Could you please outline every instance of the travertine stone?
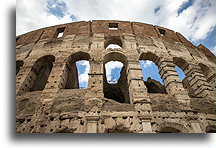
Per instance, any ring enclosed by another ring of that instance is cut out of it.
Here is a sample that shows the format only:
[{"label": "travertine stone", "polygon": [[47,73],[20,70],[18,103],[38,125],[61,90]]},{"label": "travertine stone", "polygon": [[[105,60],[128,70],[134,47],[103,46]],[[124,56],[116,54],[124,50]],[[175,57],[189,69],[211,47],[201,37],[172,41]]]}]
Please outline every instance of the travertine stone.
[{"label": "travertine stone", "polygon": [[[137,22],[117,21],[109,20],[86,21],[65,24],[44,28],[30,32],[17,37],[16,44],[16,132],[19,133],[159,133],[163,132],[192,133],[205,133],[216,132],[215,119],[215,55],[202,45],[195,46],[180,34],[166,28]],[[150,60],[158,67],[159,73],[164,84],[150,78],[144,81],[145,76],[142,71],[139,60]],[[119,79],[114,85],[107,81],[105,64],[111,61],[120,61],[123,65]],[[79,89],[78,70],[76,66],[76,61],[85,60],[89,61],[90,69],[88,73],[88,87],[83,89]],[[181,82],[176,71],[175,66],[181,68],[187,77]],[[110,48],[106,48],[111,44],[115,44],[121,47],[116,49]],[[56,36],[63,30],[63,36],[59,38]]]}]

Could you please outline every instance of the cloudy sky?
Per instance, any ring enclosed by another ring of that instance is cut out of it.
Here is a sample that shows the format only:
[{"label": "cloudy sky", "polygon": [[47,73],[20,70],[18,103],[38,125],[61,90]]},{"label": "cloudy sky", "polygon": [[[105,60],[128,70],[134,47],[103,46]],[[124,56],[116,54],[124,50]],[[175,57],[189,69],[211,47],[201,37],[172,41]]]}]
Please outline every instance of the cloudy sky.
[{"label": "cloudy sky", "polygon": [[[166,27],[182,34],[195,45],[199,45],[201,43],[211,50],[216,55],[216,36],[215,38],[216,31],[215,27],[216,23],[216,14],[215,10],[216,6],[216,0],[17,0],[16,13],[16,34],[18,35],[37,29],[49,26],[79,21],[100,20],[113,20],[136,21]],[[150,62],[144,61],[141,64],[143,69],[155,66]],[[86,62],[77,63],[78,66],[89,70],[88,63]],[[83,78],[86,78],[87,73],[86,70],[80,69],[80,75],[84,73]],[[116,69],[122,69],[120,67],[107,66],[112,68],[112,70],[117,71]],[[79,78],[82,83],[86,79]],[[111,70],[109,74],[112,74]]]}]

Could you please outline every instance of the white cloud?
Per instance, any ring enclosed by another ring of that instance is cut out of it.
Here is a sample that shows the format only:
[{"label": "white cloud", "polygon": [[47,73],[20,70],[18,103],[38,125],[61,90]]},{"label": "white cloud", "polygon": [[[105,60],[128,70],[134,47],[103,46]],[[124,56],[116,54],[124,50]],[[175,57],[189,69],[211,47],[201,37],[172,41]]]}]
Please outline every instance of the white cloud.
[{"label": "white cloud", "polygon": [[48,13],[48,9],[46,6],[48,0],[19,0],[17,1],[16,10],[16,35],[18,35],[37,29],[49,26],[53,26],[54,25],[67,23],[71,22],[70,16],[69,15],[65,15],[63,18],[59,18],[52,14]]},{"label": "white cloud", "polygon": [[[48,0],[18,0],[17,3],[17,35],[36,29],[53,25],[66,23],[71,21],[70,15],[73,15],[77,17],[79,21],[100,20],[107,19],[111,20],[114,19],[128,21],[135,21],[142,22],[165,27],[181,33],[186,37],[192,41],[197,42],[207,37],[208,33],[212,31],[214,26],[216,25],[216,14],[215,12],[216,4],[215,0],[194,0],[192,5],[183,11],[178,15],[178,11],[188,0],[144,0],[146,1],[140,0],[133,1],[129,0],[86,0],[58,0],[66,3],[67,9],[64,13],[64,18],[59,18],[52,14],[47,11],[46,5]],[[157,7],[158,9],[157,13],[154,12]]]},{"label": "white cloud", "polygon": [[81,84],[84,83],[88,83],[89,76],[88,75],[90,68],[90,66],[89,61],[83,60],[79,61],[77,63],[78,67],[80,65],[81,66],[85,66],[85,70],[84,73],[79,74],[78,79],[79,79],[79,83]]},{"label": "white cloud", "polygon": [[109,44],[106,49],[110,48],[115,49],[121,48],[119,45],[115,44]]},{"label": "white cloud", "polygon": [[141,63],[141,67],[146,68],[152,65],[153,62],[148,60],[143,61],[142,59],[140,62]]},{"label": "white cloud", "polygon": [[120,68],[120,70],[123,66],[123,63],[122,63],[118,61],[111,61],[105,64],[106,74],[107,80],[110,81],[112,80],[112,75],[111,77],[112,70],[116,68]]}]

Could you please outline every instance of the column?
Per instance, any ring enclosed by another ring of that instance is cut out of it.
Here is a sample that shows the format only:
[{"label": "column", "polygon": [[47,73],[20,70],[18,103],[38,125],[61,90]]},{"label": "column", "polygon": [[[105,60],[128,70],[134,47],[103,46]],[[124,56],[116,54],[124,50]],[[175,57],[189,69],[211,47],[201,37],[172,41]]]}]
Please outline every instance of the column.
[{"label": "column", "polygon": [[53,67],[50,74],[48,79],[48,83],[46,85],[44,90],[42,91],[45,92],[57,92],[59,89],[64,88],[65,84],[66,86],[67,81],[68,69],[65,67],[67,66],[65,62],[53,62]]},{"label": "column", "polygon": [[172,61],[172,60],[164,58],[159,59],[157,66],[158,65],[159,72],[164,83],[166,90],[169,95],[171,95],[175,96],[175,97],[179,103],[181,110],[185,111],[186,110],[191,110],[190,105],[190,99],[180,80],[176,71],[175,66]]},{"label": "column", "polygon": [[136,61],[128,61],[127,72],[127,77],[129,89],[130,101],[130,103],[136,104],[137,103],[150,103],[150,100],[148,95],[146,86],[145,86],[142,74],[142,70],[140,66],[140,62],[138,60]]},{"label": "column", "polygon": [[97,133],[97,123],[99,118],[96,114],[95,116],[94,113],[91,115],[86,115],[86,119],[88,123],[87,124],[87,133]]},{"label": "column", "polygon": [[19,72],[17,76],[16,77],[16,94],[19,95],[24,94],[22,93],[26,92],[25,84],[28,80],[26,79],[28,79],[28,75],[31,71],[31,67],[21,67]]},{"label": "column", "polygon": [[143,133],[153,133],[152,130],[151,124],[151,120],[152,116],[151,117],[150,113],[146,112],[141,115],[139,115],[139,118],[142,122],[143,129]]},{"label": "column", "polygon": [[185,72],[186,78],[187,78],[192,89],[192,90],[193,91],[188,93],[192,93],[197,97],[209,97],[211,98],[214,94],[213,90],[209,84],[208,83],[206,78],[202,73],[202,72],[201,68],[197,65],[190,63],[182,70]]},{"label": "column", "polygon": [[86,93],[86,97],[88,98],[92,98],[94,97],[99,98],[103,97],[103,62],[101,61],[90,61],[90,68],[89,77],[88,88],[92,90]]},{"label": "column", "polygon": [[190,124],[193,130],[193,133],[204,133],[201,128],[199,124],[196,120],[192,121],[191,120]]}]

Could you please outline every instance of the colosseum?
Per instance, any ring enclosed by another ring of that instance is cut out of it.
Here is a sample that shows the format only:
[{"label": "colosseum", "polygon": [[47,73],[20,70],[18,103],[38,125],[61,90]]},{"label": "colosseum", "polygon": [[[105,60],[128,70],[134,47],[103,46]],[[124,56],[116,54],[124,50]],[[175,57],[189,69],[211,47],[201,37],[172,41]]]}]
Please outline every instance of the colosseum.
[{"label": "colosseum", "polygon": [[[19,133],[216,133],[215,98],[215,55],[203,45],[195,46],[179,33],[163,27],[136,22],[104,20],[96,20],[94,21],[84,21],[65,24],[39,29],[16,37],[16,132]],[[161,78],[164,84],[152,79],[145,81],[140,64],[140,60],[148,60],[153,62],[157,66]],[[116,84],[112,84],[108,83],[106,76],[105,64],[111,61],[120,61],[123,65],[119,79]],[[76,62],[81,60],[87,60],[90,64],[88,87],[83,90],[79,86],[78,75]],[[175,68],[177,65],[184,73],[186,77],[181,81]],[[116,44],[122,47],[116,49],[106,48],[111,44]]]}]

